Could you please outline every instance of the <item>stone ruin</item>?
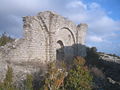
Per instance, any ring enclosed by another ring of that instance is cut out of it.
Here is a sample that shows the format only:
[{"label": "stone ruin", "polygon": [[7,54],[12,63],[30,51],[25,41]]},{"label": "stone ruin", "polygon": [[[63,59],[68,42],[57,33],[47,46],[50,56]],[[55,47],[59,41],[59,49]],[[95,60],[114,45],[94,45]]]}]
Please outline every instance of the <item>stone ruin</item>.
[{"label": "stone ruin", "polygon": [[7,69],[7,65],[11,65],[12,66],[14,70],[13,70],[17,77],[19,77],[19,78],[26,73],[34,72],[38,70],[37,66],[39,66],[39,63],[45,63],[49,61],[58,60],[69,60],[73,59],[74,56],[86,56],[86,48],[84,47],[86,31],[87,30],[87,26],[86,24],[82,24],[76,25],[71,21],[53,12],[49,11],[44,11],[46,12],[41,12],[36,15],[38,16],[29,16],[23,17],[24,27],[23,25],[24,33],[24,37],[20,39],[18,39],[11,43],[8,43],[7,45],[0,47],[0,63],[1,63],[0,67],[0,71],[1,75],[0,74],[0,79],[2,79]]}]

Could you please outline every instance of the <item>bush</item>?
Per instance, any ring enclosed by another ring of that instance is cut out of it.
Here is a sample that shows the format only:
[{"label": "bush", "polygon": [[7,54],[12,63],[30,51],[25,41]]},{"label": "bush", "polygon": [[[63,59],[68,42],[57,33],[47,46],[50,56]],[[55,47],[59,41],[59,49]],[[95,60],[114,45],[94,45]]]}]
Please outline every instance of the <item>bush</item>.
[{"label": "bush", "polygon": [[97,48],[96,47],[92,47],[91,50],[94,54],[95,53],[97,52]]},{"label": "bush", "polygon": [[15,41],[14,40],[14,39],[6,35],[6,33],[3,33],[1,37],[0,38],[0,46],[3,46],[9,42]]},{"label": "bush", "polygon": [[[40,86],[39,90],[90,90],[92,89],[92,76],[90,74],[88,69],[85,65],[85,60],[83,58],[79,57],[77,57],[74,61],[72,65],[71,64],[71,68],[70,68],[67,73],[66,66],[63,62],[61,63],[62,62],[56,63],[58,62],[52,62],[48,64],[48,69],[46,73],[43,78],[45,78],[42,81],[41,88]],[[0,90],[20,90],[16,88],[13,85],[13,80],[12,82],[13,75],[13,71],[11,67],[8,67],[7,73],[6,74],[6,78],[5,78],[3,83],[0,84]],[[25,86],[26,87],[21,90],[34,90],[35,85],[33,88],[34,83],[33,80],[33,76],[29,74],[28,73],[24,84]],[[39,89],[35,89],[36,90],[37,90]]]},{"label": "bush", "polygon": [[[0,90],[20,90],[22,89],[16,88],[13,84],[13,72],[12,68],[8,66],[8,70],[7,70],[5,79],[4,79],[3,83],[0,83]],[[32,75],[29,74],[28,73],[25,81],[25,82],[24,86],[25,84],[25,89],[22,90],[34,90],[33,89],[33,85],[32,81],[33,83],[33,79]]]},{"label": "bush", "polygon": [[64,66],[65,66],[62,62],[61,66],[62,64],[62,68],[61,69],[57,67],[57,63],[56,62],[52,62],[48,64],[48,71],[45,77],[45,79],[44,83],[45,81],[44,88],[43,90],[59,90],[62,86],[64,81],[65,75],[66,77],[66,72]]},{"label": "bush", "polygon": [[65,79],[65,81],[64,86],[66,90],[91,90],[92,88],[92,79],[93,79],[91,75],[90,74],[89,70],[88,69],[85,65],[85,61],[82,57],[78,57],[74,60],[71,70],[68,71],[68,75]]},{"label": "bush", "polygon": [[0,84],[0,88],[1,86],[0,90],[16,90],[13,85],[12,83],[13,81],[12,80],[13,76],[13,72],[12,68],[8,66],[8,69],[6,73],[6,76],[3,83]]},{"label": "bush", "polygon": [[25,85],[25,90],[33,90],[33,76],[29,74],[28,73],[26,78]]},{"label": "bush", "polygon": [[93,74],[94,75],[98,78],[104,79],[105,77],[104,73],[103,72],[103,71],[96,67],[92,67],[91,70],[91,71]]}]

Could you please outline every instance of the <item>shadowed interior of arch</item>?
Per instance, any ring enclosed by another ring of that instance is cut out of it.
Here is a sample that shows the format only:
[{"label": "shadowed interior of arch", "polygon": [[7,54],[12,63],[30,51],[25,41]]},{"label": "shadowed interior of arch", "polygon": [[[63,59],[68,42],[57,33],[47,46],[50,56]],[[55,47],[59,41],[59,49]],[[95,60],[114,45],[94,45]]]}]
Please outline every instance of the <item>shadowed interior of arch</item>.
[{"label": "shadowed interior of arch", "polygon": [[59,60],[64,60],[64,45],[62,41],[60,40],[59,40],[57,42],[60,46],[61,47],[56,50],[56,59]]}]

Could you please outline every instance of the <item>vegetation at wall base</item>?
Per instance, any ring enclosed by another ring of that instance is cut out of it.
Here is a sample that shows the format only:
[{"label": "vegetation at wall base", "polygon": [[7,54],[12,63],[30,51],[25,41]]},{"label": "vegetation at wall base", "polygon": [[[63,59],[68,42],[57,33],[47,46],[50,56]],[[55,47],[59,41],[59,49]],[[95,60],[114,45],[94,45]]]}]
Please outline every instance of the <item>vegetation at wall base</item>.
[{"label": "vegetation at wall base", "polygon": [[3,83],[0,83],[0,90],[15,90],[15,88],[12,82],[14,81],[12,81],[13,77],[13,71],[11,67],[9,66],[8,65],[8,69],[6,73],[6,76]]},{"label": "vegetation at wall base", "polygon": [[65,79],[65,81],[64,86],[66,90],[92,90],[92,81],[93,77],[91,76],[89,71],[87,67],[86,65],[85,67],[85,59],[81,57],[76,57],[74,61],[73,62],[72,68],[68,71],[68,75]]},{"label": "vegetation at wall base", "polygon": [[33,76],[31,74],[27,74],[25,82],[25,90],[33,90]]},{"label": "vegetation at wall base", "polygon": [[[85,67],[85,62],[84,58],[80,57],[76,57],[74,61],[73,59],[73,64],[72,64],[70,69],[68,71],[67,68],[64,62],[50,62],[47,67],[48,68],[46,72],[46,73],[43,78],[45,78],[41,81],[42,83],[38,90],[91,90],[92,88],[92,76],[91,76],[89,71],[87,67],[86,65]],[[8,66],[8,69],[6,74],[6,78],[5,78],[3,83],[0,84],[0,90],[21,90],[20,88],[16,88],[13,84],[13,79],[12,81],[13,76],[13,72],[12,68]],[[24,86],[22,90],[36,90],[34,86],[34,79],[33,75],[29,74],[26,75],[26,80],[24,82]]]},{"label": "vegetation at wall base", "polygon": [[44,86],[44,90],[60,90],[60,89],[63,85],[64,79],[66,75],[67,75],[66,70],[64,66],[66,66],[64,64],[59,62],[59,66],[63,68],[59,68],[57,65],[57,62],[52,62],[48,64],[48,72],[46,73],[44,82],[45,82]]}]

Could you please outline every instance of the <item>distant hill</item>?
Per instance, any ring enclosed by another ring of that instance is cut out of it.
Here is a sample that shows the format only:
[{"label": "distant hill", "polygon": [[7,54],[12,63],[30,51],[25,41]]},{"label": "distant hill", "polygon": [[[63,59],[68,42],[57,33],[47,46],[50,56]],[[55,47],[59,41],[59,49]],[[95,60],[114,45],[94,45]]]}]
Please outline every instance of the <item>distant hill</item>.
[{"label": "distant hill", "polygon": [[87,65],[89,66],[95,77],[95,79],[94,79],[97,86],[98,86],[106,90],[120,90],[120,56],[118,56],[114,54],[109,54],[102,52],[97,52],[97,49],[94,47],[90,48],[87,48],[87,55],[86,59],[87,61]]}]

